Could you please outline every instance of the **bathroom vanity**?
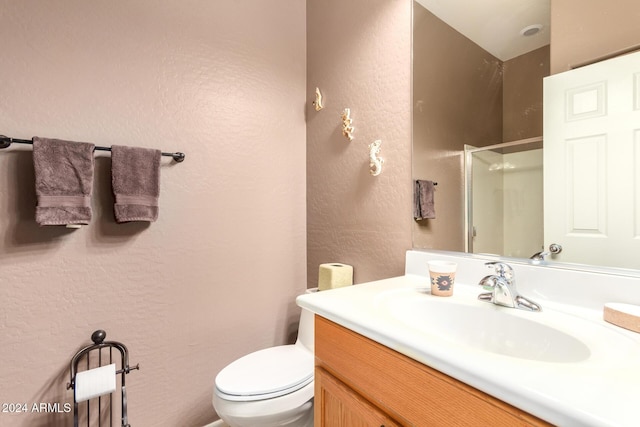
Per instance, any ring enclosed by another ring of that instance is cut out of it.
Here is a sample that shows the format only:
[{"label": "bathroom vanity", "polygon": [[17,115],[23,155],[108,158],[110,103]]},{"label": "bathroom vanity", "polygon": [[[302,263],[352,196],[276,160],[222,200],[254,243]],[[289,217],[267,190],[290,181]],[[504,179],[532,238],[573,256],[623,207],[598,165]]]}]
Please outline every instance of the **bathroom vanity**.
[{"label": "bathroom vanity", "polygon": [[[420,426],[424,425],[499,426],[633,426],[639,424],[635,408],[640,396],[640,335],[605,322],[602,318],[603,303],[614,301],[640,304],[640,278],[559,269],[542,265],[513,264],[520,293],[540,304],[542,312],[532,312],[494,305],[476,298],[484,290],[476,283],[488,273],[485,261],[472,255],[437,252],[408,251],[404,276],[298,297],[298,304],[316,314],[315,337],[316,374],[315,381],[315,408],[316,426]],[[436,297],[429,294],[426,262],[432,258],[458,262],[458,271],[453,297]]]},{"label": "bathroom vanity", "polygon": [[539,419],[480,391],[324,318],[317,315],[316,324],[315,417],[316,425],[328,427],[403,426],[546,426],[551,425]]}]

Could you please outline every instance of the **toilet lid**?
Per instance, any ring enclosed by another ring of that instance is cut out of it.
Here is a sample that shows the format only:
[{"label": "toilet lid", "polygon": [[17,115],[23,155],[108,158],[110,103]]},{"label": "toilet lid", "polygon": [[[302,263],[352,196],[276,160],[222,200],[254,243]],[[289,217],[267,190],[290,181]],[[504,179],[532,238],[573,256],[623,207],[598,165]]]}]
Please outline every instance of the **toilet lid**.
[{"label": "toilet lid", "polygon": [[215,380],[216,389],[225,394],[226,399],[243,401],[273,398],[296,391],[313,381],[314,358],[312,353],[298,345],[285,345],[261,350],[247,355],[231,363],[218,374]]}]

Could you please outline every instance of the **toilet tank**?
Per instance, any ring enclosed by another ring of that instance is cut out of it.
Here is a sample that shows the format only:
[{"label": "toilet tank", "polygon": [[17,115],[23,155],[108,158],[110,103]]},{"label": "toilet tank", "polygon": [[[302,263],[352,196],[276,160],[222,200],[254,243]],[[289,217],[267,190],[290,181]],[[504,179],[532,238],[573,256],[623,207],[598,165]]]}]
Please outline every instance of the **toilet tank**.
[{"label": "toilet tank", "polygon": [[314,351],[314,313],[306,309],[302,309],[300,319],[297,338],[296,343],[298,345],[302,345],[306,348],[313,353]]},{"label": "toilet tank", "polygon": [[[308,349],[309,351],[314,352],[314,314],[310,311],[303,308],[301,311],[300,320],[298,330],[298,334],[296,342],[297,345],[302,345]],[[312,293],[317,292],[317,288],[313,288],[311,289],[307,289],[306,293]]]}]

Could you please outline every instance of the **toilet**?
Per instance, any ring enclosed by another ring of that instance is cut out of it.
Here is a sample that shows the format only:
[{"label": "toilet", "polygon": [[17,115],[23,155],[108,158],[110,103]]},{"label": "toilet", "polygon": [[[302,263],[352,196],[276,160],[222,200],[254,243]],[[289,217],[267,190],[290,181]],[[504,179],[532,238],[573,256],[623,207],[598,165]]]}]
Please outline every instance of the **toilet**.
[{"label": "toilet", "polygon": [[231,427],[313,427],[314,366],[314,314],[302,308],[299,325],[298,336],[295,344],[278,346],[257,351],[242,357],[229,364],[216,375],[213,396],[213,406],[219,416]]}]

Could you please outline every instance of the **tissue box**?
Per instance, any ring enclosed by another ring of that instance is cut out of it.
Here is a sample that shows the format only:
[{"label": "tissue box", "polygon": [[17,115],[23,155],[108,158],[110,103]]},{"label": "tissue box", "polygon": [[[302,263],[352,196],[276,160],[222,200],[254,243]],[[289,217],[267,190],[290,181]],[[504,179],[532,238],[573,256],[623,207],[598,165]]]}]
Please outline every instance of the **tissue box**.
[{"label": "tissue box", "polygon": [[353,266],[340,263],[327,263],[319,265],[319,272],[318,289],[319,291],[337,288],[352,285],[353,283]]}]

